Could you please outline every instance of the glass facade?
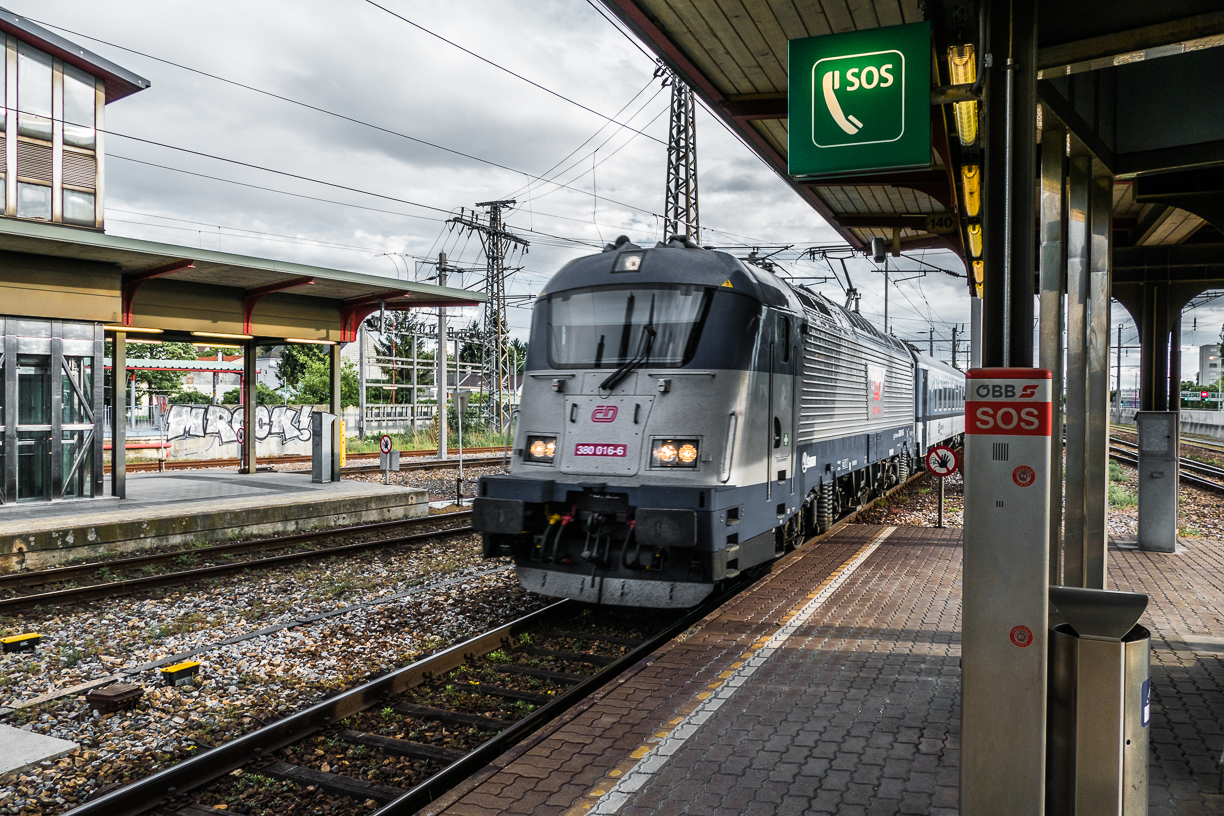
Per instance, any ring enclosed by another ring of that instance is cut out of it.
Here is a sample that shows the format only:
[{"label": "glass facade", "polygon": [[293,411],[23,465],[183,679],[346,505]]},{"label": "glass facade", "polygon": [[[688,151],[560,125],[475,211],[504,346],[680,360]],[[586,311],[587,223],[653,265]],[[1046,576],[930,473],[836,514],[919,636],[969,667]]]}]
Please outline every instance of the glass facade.
[{"label": "glass facade", "polygon": [[[4,176],[0,191],[0,215],[101,229],[102,223],[100,202],[101,190],[98,129],[102,126],[104,100],[103,83],[90,74],[10,35],[0,38],[7,50],[7,58],[0,61],[0,92],[6,109],[16,116],[15,130],[0,111],[0,175]],[[15,76],[6,76],[15,67]]]},{"label": "glass facade", "polygon": [[3,318],[3,352],[0,356],[0,383],[0,499],[5,503],[87,498],[101,494],[102,421],[101,390],[103,335],[100,324],[50,320]]}]

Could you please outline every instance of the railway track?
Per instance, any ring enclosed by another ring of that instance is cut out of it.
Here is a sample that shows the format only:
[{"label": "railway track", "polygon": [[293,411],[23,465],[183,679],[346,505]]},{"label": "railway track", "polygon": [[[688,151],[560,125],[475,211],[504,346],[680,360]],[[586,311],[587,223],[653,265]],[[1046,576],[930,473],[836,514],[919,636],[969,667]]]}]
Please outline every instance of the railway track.
[{"label": "railway track", "polygon": [[[1224,493],[1224,468],[1195,461],[1181,456],[1179,462],[1180,479],[1185,483],[1217,493]],[[1138,466],[1137,444],[1124,440],[1111,437],[1110,458],[1133,467]]]},{"label": "railway track", "polygon": [[12,614],[41,608],[102,600],[143,591],[186,584],[252,569],[266,569],[323,558],[342,556],[371,549],[472,532],[470,525],[461,523],[470,519],[471,510],[453,513],[351,526],[324,531],[206,547],[185,551],[135,556],[111,561],[0,575],[0,593],[94,578],[105,569],[105,573],[126,572],[175,563],[186,557],[202,559],[299,547],[337,538],[378,535],[400,528],[414,529],[442,524],[442,529],[383,537],[159,574],[119,579],[98,584],[0,598],[0,614]]},{"label": "railway track", "polygon": [[[185,469],[236,468],[242,463],[236,458],[208,460],[189,460],[153,462],[128,462],[125,468],[128,473],[147,472],[159,472]],[[274,466],[280,464],[299,464],[312,462],[309,455],[284,455],[286,456],[259,457],[257,464],[263,466]],[[498,454],[503,453],[504,448],[499,447],[464,448],[463,456]],[[432,450],[405,450],[400,452],[401,460],[430,457],[436,453]],[[346,455],[348,460],[365,459],[378,459],[379,453],[351,453]],[[458,448],[450,448],[447,455],[458,457]],[[107,473],[112,472],[108,462],[103,469]]]},{"label": "railway track", "polygon": [[[707,615],[751,582],[747,577],[695,609],[682,613],[596,609],[566,600],[368,682],[78,806],[68,816],[136,816],[155,810],[187,815],[213,813],[212,804],[233,801],[235,791],[254,777],[267,777],[375,805],[377,816],[411,815],[473,774]],[[807,547],[853,522],[861,510],[853,510],[824,533],[806,542]],[[867,510],[921,476],[920,472],[861,508]]]},{"label": "railway track", "polygon": [[[458,468],[458,458],[441,461],[432,461],[409,463],[403,470],[420,471],[454,469]],[[499,466],[504,462],[503,456],[468,458],[465,450],[464,467],[478,467]],[[375,472],[381,472],[381,468],[376,464],[369,465],[347,466],[341,469],[342,474],[351,474]]]}]

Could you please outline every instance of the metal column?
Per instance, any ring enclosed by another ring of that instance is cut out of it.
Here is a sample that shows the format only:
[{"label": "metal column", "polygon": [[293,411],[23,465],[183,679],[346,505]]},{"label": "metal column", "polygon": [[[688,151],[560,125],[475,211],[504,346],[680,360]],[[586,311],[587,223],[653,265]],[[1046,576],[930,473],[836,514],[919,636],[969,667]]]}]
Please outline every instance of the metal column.
[{"label": "metal column", "polygon": [[979,368],[982,364],[982,332],[983,300],[977,297],[970,297],[970,337],[969,368]]},{"label": "metal column", "polygon": [[[447,347],[446,340],[447,316],[445,307],[439,307],[438,314],[436,369],[437,398],[436,403],[438,435],[438,460],[447,459],[448,444],[447,431],[447,392],[448,388],[447,369]],[[438,274],[439,286],[446,287],[446,253],[439,253]],[[458,359],[456,369],[456,385],[458,382]]]},{"label": "metal column", "polygon": [[1051,390],[1054,397],[1051,408],[1052,446],[1050,484],[1050,544],[1049,575],[1051,584],[1061,584],[1061,548],[1063,491],[1062,460],[1062,410],[1060,397],[1063,391],[1064,269],[1065,238],[1066,132],[1060,128],[1045,129],[1042,135],[1040,205],[1040,325],[1039,366],[1051,372]]},{"label": "metal column", "polygon": [[1083,477],[1084,517],[1083,525],[1084,581],[1081,586],[1093,589],[1104,589],[1107,569],[1107,506],[1109,373],[1112,243],[1112,179],[1099,177],[1089,184],[1090,230],[1089,259],[1087,273],[1086,346],[1084,354],[1086,366],[1085,424],[1086,430]]},{"label": "metal column", "polygon": [[1031,367],[1033,363],[1033,274],[1036,267],[1033,236],[1036,230],[1036,192],[1033,180],[1036,176],[1036,4],[994,1],[987,4],[985,52],[991,55],[990,67],[986,69],[984,108],[985,161],[983,170],[984,309],[983,366]]},{"label": "metal column", "polygon": [[257,347],[254,341],[245,341],[243,351],[244,371],[242,388],[243,424],[244,443],[240,447],[239,473],[255,474],[257,470],[256,412],[257,402]]},{"label": "metal column", "polygon": [[343,412],[342,401],[342,346],[338,343],[329,347],[330,353],[330,411],[334,415],[333,424],[333,442],[331,450],[332,462],[332,481],[341,481],[341,449],[344,444],[344,438],[341,429]]},{"label": "metal column", "polygon": [[1085,587],[1084,543],[1085,519],[1085,482],[1087,427],[1087,394],[1088,380],[1086,351],[1089,291],[1088,257],[1089,227],[1089,160],[1084,157],[1073,157],[1070,162],[1068,177],[1067,276],[1067,323],[1065,507],[1064,512],[1064,566],[1062,583],[1076,587]]},{"label": "metal column", "polygon": [[126,391],[126,332],[115,332],[113,339],[112,392],[111,414],[112,428],[111,495],[121,499],[126,498],[126,409],[125,405]]}]

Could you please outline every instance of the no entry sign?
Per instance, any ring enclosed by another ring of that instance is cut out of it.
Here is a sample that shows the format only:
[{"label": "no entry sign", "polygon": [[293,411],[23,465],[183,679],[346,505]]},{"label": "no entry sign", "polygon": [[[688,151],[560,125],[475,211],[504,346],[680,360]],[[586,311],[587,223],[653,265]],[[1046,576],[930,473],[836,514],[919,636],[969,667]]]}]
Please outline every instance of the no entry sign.
[{"label": "no entry sign", "polygon": [[927,454],[925,462],[927,471],[940,478],[947,478],[957,471],[959,464],[957,454],[952,448],[941,445],[933,447]]}]

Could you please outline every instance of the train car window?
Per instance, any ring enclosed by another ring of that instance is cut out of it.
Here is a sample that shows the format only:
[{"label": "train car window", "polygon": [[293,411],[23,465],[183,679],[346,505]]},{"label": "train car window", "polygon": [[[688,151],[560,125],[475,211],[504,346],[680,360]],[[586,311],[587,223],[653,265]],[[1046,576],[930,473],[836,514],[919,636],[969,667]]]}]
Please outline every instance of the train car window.
[{"label": "train car window", "polygon": [[550,296],[548,303],[548,362],[555,368],[615,369],[631,361],[658,367],[679,367],[688,363],[694,355],[712,300],[712,287],[672,286],[603,287],[566,291]]},{"label": "train car window", "polygon": [[790,321],[788,317],[779,315],[777,322],[777,341],[781,362],[785,363],[789,361],[790,351]]}]

